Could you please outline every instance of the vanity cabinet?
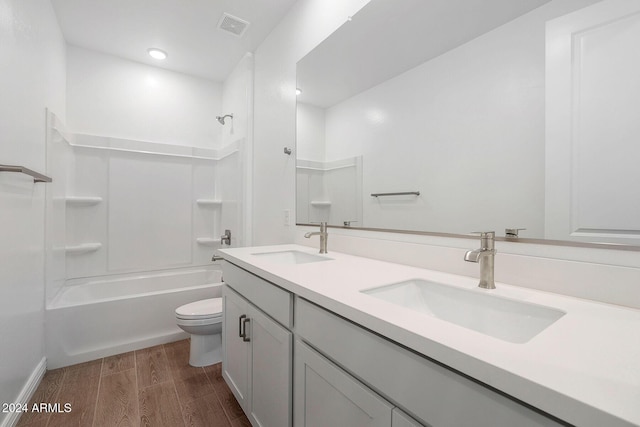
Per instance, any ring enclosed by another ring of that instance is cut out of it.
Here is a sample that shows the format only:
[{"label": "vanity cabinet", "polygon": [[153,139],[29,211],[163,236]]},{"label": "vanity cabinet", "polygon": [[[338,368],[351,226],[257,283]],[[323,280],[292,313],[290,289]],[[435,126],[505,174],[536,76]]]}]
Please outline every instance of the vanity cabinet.
[{"label": "vanity cabinet", "polygon": [[[223,308],[224,312],[223,333],[223,361],[222,374],[242,408],[254,426],[271,427],[282,427],[291,426],[292,333],[286,328],[274,319],[274,315],[290,323],[291,315],[291,294],[234,266],[227,265],[224,269],[224,277],[227,284],[223,287]],[[263,307],[253,303],[263,301],[262,299],[251,300],[239,292],[240,289],[248,289],[247,293],[254,299],[263,293],[269,311],[265,311]]]},{"label": "vanity cabinet", "polygon": [[296,340],[294,350],[294,388],[296,392],[294,398],[294,426],[299,427],[324,427],[347,426],[372,427],[418,427],[422,426],[379,395],[300,340]]},{"label": "vanity cabinet", "polygon": [[222,368],[223,376],[243,410],[248,414],[249,406],[249,398],[248,394],[249,380],[249,358],[251,345],[243,339],[242,332],[242,321],[248,310],[249,303],[244,299],[234,292],[230,290],[226,286],[223,289],[223,363]]},{"label": "vanity cabinet", "polygon": [[296,391],[294,402],[295,427],[323,427],[346,426],[377,427],[390,427],[393,406],[298,339],[295,346],[294,387]]},{"label": "vanity cabinet", "polygon": [[[395,403],[424,423],[432,427],[449,426],[464,426],[485,427],[504,426],[535,427],[565,425],[447,367],[398,345],[353,323],[301,298],[297,298],[295,320],[297,339],[301,339],[320,352],[333,363],[336,369],[340,368],[357,378],[386,399]],[[302,385],[309,388],[299,376],[308,376],[312,365],[302,366],[296,358],[294,377],[297,385],[296,399]],[[398,413],[393,420],[397,426],[415,425],[409,417]],[[296,400],[294,404],[294,413],[304,410],[303,403]],[[315,405],[325,405],[323,401],[315,401]],[[298,341],[296,341],[296,357],[298,357]],[[303,356],[309,352],[302,352]]]},{"label": "vanity cabinet", "polygon": [[226,261],[223,267],[225,283],[223,290],[224,317],[223,332],[223,376],[254,427],[302,427],[347,426],[377,427],[462,426],[486,427],[503,426],[534,427],[568,425],[423,355],[413,351],[317,305]]}]

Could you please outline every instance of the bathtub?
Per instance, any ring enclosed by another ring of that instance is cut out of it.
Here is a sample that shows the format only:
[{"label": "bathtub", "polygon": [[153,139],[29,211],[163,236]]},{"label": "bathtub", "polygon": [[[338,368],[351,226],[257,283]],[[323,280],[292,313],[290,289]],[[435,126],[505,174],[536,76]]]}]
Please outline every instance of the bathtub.
[{"label": "bathtub", "polygon": [[221,296],[221,270],[207,267],[108,277],[68,280],[47,305],[45,315],[45,327],[47,368],[52,369],[177,340],[189,337],[176,324],[174,309],[179,306],[194,301]]}]

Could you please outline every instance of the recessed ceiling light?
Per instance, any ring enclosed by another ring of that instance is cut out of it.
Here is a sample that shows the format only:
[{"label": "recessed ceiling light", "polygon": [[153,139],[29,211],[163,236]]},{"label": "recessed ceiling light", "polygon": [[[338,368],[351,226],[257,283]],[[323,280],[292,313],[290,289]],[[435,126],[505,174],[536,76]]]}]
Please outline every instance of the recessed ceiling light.
[{"label": "recessed ceiling light", "polygon": [[297,96],[301,94],[302,93],[301,89],[297,88],[296,89],[296,94]]},{"label": "recessed ceiling light", "polygon": [[152,58],[160,60],[163,60],[167,58],[167,53],[160,49],[156,48],[148,48],[148,53]]}]

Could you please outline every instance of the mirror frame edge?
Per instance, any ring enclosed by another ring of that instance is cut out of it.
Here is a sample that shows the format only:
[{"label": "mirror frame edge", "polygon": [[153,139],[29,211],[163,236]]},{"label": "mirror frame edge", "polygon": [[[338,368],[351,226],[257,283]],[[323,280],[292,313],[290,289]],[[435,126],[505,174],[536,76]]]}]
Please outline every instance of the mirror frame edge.
[{"label": "mirror frame edge", "polygon": [[[592,242],[586,242],[559,240],[530,238],[521,237],[515,238],[509,238],[500,236],[496,236],[494,240],[512,243],[521,243],[547,245],[557,247],[568,247],[587,248],[605,250],[616,250],[634,252],[640,252],[640,245],[630,245],[618,243]],[[441,232],[395,229],[391,229],[367,227],[357,227],[332,225],[328,224],[328,228],[374,232],[416,235],[422,236],[441,237],[478,240],[478,236],[471,234],[461,234]],[[300,226],[317,227],[318,224],[304,223],[296,223],[295,226]]]}]

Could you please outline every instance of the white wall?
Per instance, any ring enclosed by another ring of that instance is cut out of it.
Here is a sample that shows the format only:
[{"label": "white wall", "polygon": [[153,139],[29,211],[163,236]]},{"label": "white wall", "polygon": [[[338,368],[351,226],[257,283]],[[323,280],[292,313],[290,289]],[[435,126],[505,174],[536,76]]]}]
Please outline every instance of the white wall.
[{"label": "white wall", "polygon": [[[49,107],[63,118],[65,113],[64,95],[65,87],[65,45],[49,0],[0,0],[0,94],[0,164],[22,165],[40,172],[46,172],[45,143],[45,108]],[[0,402],[17,402],[19,394],[44,356],[44,247],[45,191],[47,184],[35,183],[24,175],[0,172],[0,279]],[[0,424],[11,421],[8,414],[0,413]]]},{"label": "white wall", "polygon": [[[529,236],[544,236],[544,131],[545,22],[562,10],[557,3],[539,8],[459,47],[328,109],[326,116],[326,154],[328,161],[363,154],[364,194],[400,191],[420,191],[422,195],[398,200],[364,197],[364,226],[465,233],[481,229],[498,230],[508,227],[525,227]],[[473,206],[494,206],[495,210],[485,209],[473,210]]]},{"label": "white wall", "polygon": [[[67,128],[77,134],[75,143],[115,147],[152,152],[159,150],[182,155],[212,155],[207,149],[215,149],[218,157],[231,150],[230,145],[238,146],[241,151],[216,162],[170,157],[138,155],[114,152],[109,154],[91,149],[74,149],[77,158],[75,182],[70,182],[66,193],[73,196],[101,196],[106,201],[91,208],[67,208],[67,247],[89,243],[101,243],[103,247],[92,253],[67,256],[67,277],[106,274],[210,263],[211,254],[217,246],[196,244],[196,238],[219,238],[225,228],[233,230],[234,244],[240,244],[242,233],[242,149],[248,134],[253,77],[253,58],[249,53],[240,61],[224,83],[220,83],[142,64],[74,46],[68,46]],[[170,251],[162,244],[154,246],[163,254],[154,251],[140,252],[135,246],[156,240],[177,242]],[[198,198],[223,200],[222,206],[194,204]],[[157,203],[170,203],[150,216],[145,211]],[[223,126],[214,117],[230,113],[235,115]],[[161,222],[176,225],[157,234]],[[124,215],[130,219],[128,224],[116,215]],[[197,147],[202,153],[188,151],[190,147]],[[102,135],[109,138],[96,138],[87,135]],[[132,226],[137,232],[133,234],[126,228]],[[147,140],[155,144],[136,143]],[[164,179],[164,185],[156,185]]]},{"label": "white wall", "polygon": [[326,127],[326,110],[312,105],[298,102],[297,106],[296,115],[296,155],[297,159],[311,160],[324,162],[326,159],[325,131]]},{"label": "white wall", "polygon": [[222,105],[218,115],[234,114],[233,120],[227,119],[224,126],[216,123],[222,134],[222,141],[221,146],[225,146],[232,142],[245,137],[249,134],[250,116],[250,109],[253,99],[252,89],[253,85],[253,54],[247,53],[238,63],[229,75],[222,85]]},{"label": "white wall", "polygon": [[251,221],[251,188],[244,184],[251,182],[252,150],[254,55],[248,52],[235,67],[224,82],[222,88],[222,109],[219,115],[234,114],[233,120],[227,120],[224,126],[220,125],[222,136],[222,146],[225,147],[232,143],[238,142],[237,146],[240,151],[237,155],[233,155],[219,162],[219,166],[216,170],[217,193],[227,201],[223,203],[221,214],[221,230],[230,229],[232,233],[232,246],[240,246],[250,244],[251,233],[250,229]]},{"label": "white wall", "polygon": [[[545,25],[548,20],[594,2],[588,1],[559,1],[543,6],[465,44],[327,109],[326,121],[326,139],[317,146],[326,148],[327,161],[363,154],[364,194],[400,191],[421,191],[420,197],[379,198],[364,197],[364,226],[371,227],[467,233],[473,230],[502,230],[506,228],[526,228],[525,237],[544,237],[545,176]],[[308,108],[298,105],[298,143],[308,152],[305,127],[315,123],[308,120]]]},{"label": "white wall", "polygon": [[72,132],[179,145],[212,148],[220,144],[220,124],[214,119],[222,111],[222,85],[212,81],[158,68],[73,46],[67,46],[67,126]]},{"label": "white wall", "polygon": [[284,210],[289,210],[293,214],[295,207],[295,156],[289,156],[283,153],[283,147],[295,147],[296,94],[296,62],[312,49],[365,4],[369,0],[299,0],[285,17],[255,52],[255,68],[253,170],[253,245],[280,243],[292,240],[294,227],[284,226]]}]

